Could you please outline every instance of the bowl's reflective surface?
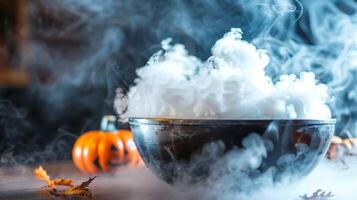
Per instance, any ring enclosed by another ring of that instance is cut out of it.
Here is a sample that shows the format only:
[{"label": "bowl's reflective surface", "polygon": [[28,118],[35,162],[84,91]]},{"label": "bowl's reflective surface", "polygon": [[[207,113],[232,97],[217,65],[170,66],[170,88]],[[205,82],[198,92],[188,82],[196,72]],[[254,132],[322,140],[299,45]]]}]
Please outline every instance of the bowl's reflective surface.
[{"label": "bowl's reflective surface", "polygon": [[196,155],[200,153],[205,145],[217,142],[223,142],[226,153],[233,148],[241,148],[243,139],[252,133],[256,133],[262,138],[270,143],[273,148],[269,150],[259,169],[263,171],[271,167],[275,167],[278,171],[284,171],[286,166],[278,164],[283,157],[287,155],[293,155],[293,159],[288,165],[293,165],[296,176],[305,176],[311,171],[325,154],[329,145],[334,129],[335,120],[202,120],[180,119],[146,119],[132,118],[129,120],[136,145],[147,167],[165,181],[171,182],[183,175],[183,174],[200,178],[205,177],[209,173],[210,161],[201,165],[197,165],[193,171],[191,166],[189,171],[187,165],[192,159]]}]

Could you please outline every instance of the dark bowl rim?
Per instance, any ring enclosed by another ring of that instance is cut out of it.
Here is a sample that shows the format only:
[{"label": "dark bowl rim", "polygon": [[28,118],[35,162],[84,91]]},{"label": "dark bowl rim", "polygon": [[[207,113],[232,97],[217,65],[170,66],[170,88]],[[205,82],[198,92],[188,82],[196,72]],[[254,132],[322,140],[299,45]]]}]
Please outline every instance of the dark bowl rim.
[{"label": "dark bowl rim", "polygon": [[306,125],[313,125],[332,124],[336,124],[336,119],[199,119],[181,118],[183,119],[175,118],[149,118],[133,117],[129,117],[129,124],[141,124],[164,125],[168,125],[172,124],[179,125],[200,125],[211,124],[209,125],[216,124],[238,124],[236,125],[243,124],[268,124],[273,122],[278,123],[285,124],[290,123],[293,125],[297,125],[301,124]]}]

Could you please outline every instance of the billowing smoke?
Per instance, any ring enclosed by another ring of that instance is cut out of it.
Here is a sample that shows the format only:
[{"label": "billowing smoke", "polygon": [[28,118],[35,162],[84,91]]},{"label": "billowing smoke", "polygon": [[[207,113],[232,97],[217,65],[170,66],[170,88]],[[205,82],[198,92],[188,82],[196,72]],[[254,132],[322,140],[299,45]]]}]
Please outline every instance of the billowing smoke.
[{"label": "billowing smoke", "polygon": [[[356,136],[357,94],[356,81],[357,77],[356,62],[357,52],[356,43],[357,3],[352,0],[241,0],[234,1],[228,0],[137,1],[129,0],[118,1],[112,0],[103,1],[94,0],[42,0],[30,2],[33,31],[33,37],[29,43],[28,52],[34,52],[26,60],[25,64],[33,73],[34,81],[26,91],[26,97],[19,97],[21,101],[11,101],[13,94],[3,97],[0,103],[0,120],[2,145],[0,149],[1,164],[30,163],[49,160],[67,158],[74,138],[67,130],[77,134],[89,129],[94,129],[102,114],[110,112],[114,95],[114,88],[119,87],[123,88],[121,95],[127,95],[127,86],[131,84],[136,68],[145,65],[145,61],[156,51],[161,40],[171,36],[174,42],[184,44],[190,54],[204,60],[211,56],[210,49],[219,38],[232,27],[241,27],[244,34],[244,39],[261,49],[265,49],[271,60],[264,71],[276,84],[282,74],[296,74],[295,82],[305,79],[299,73],[303,71],[314,72],[316,81],[328,86],[332,100],[328,102],[333,117],[338,119],[336,134],[343,136]],[[355,163],[347,160],[348,169],[337,168],[333,163],[321,164],[306,180],[290,185],[272,186],[273,192],[269,187],[251,196],[262,199],[278,199],[277,195],[286,194],[291,200],[304,193],[311,193],[320,188],[329,191],[333,191],[337,199],[348,199],[354,196],[352,188],[355,184]],[[63,135],[72,137],[62,144],[57,142]],[[214,63],[210,64],[205,71],[214,70]],[[312,77],[307,74],[306,78],[315,83]],[[173,49],[177,46],[165,45],[169,49]],[[52,140],[58,145],[47,144]],[[292,81],[290,76],[286,81]],[[33,152],[46,152],[37,154]]]},{"label": "billowing smoke", "polygon": [[[170,45],[170,40],[162,41],[162,50],[153,55],[147,65],[137,71],[139,77],[136,81],[136,85],[130,89],[126,97],[120,89],[114,105],[123,118],[130,117],[185,118],[236,119],[289,119],[293,118],[306,119],[328,119],[332,116],[330,110],[326,104],[329,99],[326,85],[317,83],[313,72],[302,72],[299,78],[294,75],[283,75],[274,83],[264,70],[269,62],[269,57],[266,52],[243,40],[241,29],[232,29],[223,38],[218,40],[212,48],[212,56],[205,62],[189,54],[181,44]],[[263,159],[267,157],[270,148],[259,135],[252,133],[243,140],[243,148],[233,150],[225,152],[224,143],[209,144],[204,149],[202,155],[193,157],[189,164],[179,168],[188,168],[191,172],[201,165],[212,165],[209,169],[209,177],[192,184],[191,176],[184,177],[174,182],[175,187],[180,194],[180,199],[294,199],[308,192],[313,193],[312,188],[316,190],[325,188],[316,188],[319,179],[305,179],[298,183],[295,171],[299,169],[294,161],[300,156],[313,156],[304,153],[308,147],[302,148],[294,155],[289,154],[280,156],[277,165],[289,166],[282,172],[273,167],[261,172],[260,168]],[[339,184],[332,190],[337,193],[338,199],[347,194]],[[331,163],[324,163],[322,168],[330,167]],[[310,163],[298,163],[307,168]],[[344,173],[338,170],[337,174]],[[279,181],[275,182],[278,175]],[[354,194],[348,193],[349,197]]]},{"label": "billowing smoke", "polygon": [[[213,45],[211,53],[206,61],[202,62],[202,56],[195,57],[194,51],[186,50],[181,44],[171,45],[169,40],[162,41],[162,50],[155,54],[144,67],[137,70],[138,78],[127,93],[119,89],[115,105],[117,110],[123,119],[131,117],[214,118],[238,119],[287,118],[306,118],[327,119],[332,116],[338,119],[337,135],[354,136],[356,132],[356,56],[357,35],[356,15],[357,3],[350,1],[254,1],[238,1],[237,5],[247,21],[235,24],[241,28],[252,44],[242,41],[240,29],[233,29]],[[319,189],[334,193],[333,197],[317,197],[313,199],[353,199],[357,197],[350,186],[356,183],[356,171],[352,168],[356,163],[353,159],[338,163],[323,160],[307,178],[294,182],[290,180],[292,174],[285,174],[285,179],[279,183],[274,183],[274,170],[269,170],[256,177],[250,177],[247,172],[257,169],[266,153],[266,147],[261,147],[258,141],[249,146],[227,153],[223,156],[222,150],[209,147],[203,159],[212,156],[218,159],[208,180],[189,186],[184,180],[176,182],[176,187],[188,196],[184,198],[206,199],[309,199],[302,196],[306,193],[311,194]],[[194,37],[197,36],[199,41],[206,30],[202,31],[191,28],[199,26],[196,19],[180,21]],[[217,4],[210,1],[209,5],[216,8]],[[188,15],[183,15],[183,19],[187,19]],[[208,47],[206,42],[203,46]]]},{"label": "billowing smoke", "polygon": [[[210,169],[210,176],[206,179],[193,184],[188,184],[185,180],[177,181],[174,186],[181,199],[222,199],[227,200],[231,199],[254,200],[264,199],[269,200],[336,200],[353,199],[357,197],[353,186],[357,181],[354,177],[357,172],[356,168],[354,167],[357,163],[355,158],[351,158],[338,162],[323,160],[311,174],[306,174],[306,177],[295,177],[291,170],[285,171],[280,181],[276,181],[275,176],[277,172],[273,167],[257,176],[256,172],[267,153],[267,148],[262,138],[253,133],[244,139],[244,148],[232,150],[224,154],[224,146],[220,143],[207,145],[208,149],[190,164],[196,164],[205,160],[209,163],[214,163]],[[320,195],[313,198],[306,198],[312,196],[316,192]],[[296,167],[288,164],[291,169]]]},{"label": "billowing smoke", "polygon": [[328,119],[332,116],[330,110],[326,104],[329,99],[326,84],[317,84],[313,73],[302,72],[299,78],[294,75],[281,75],[278,81],[274,83],[264,70],[269,62],[269,57],[264,50],[258,49],[253,45],[243,40],[241,29],[233,29],[222,38],[218,40],[212,48],[212,55],[207,62],[202,63],[199,59],[188,54],[183,45],[178,44],[171,46],[166,39],[163,43],[163,49],[153,56],[146,66],[137,71],[139,77],[136,81],[136,85],[130,89],[127,97],[119,92],[115,105],[119,114],[123,117],[195,118],[254,119]]},{"label": "billowing smoke", "polygon": [[[270,58],[269,64],[265,69],[266,73],[271,77],[273,82],[277,82],[282,74],[294,74],[298,76],[303,71],[314,72],[317,80],[327,85],[332,99],[328,103],[332,110],[332,116],[338,120],[336,134],[349,137],[355,135],[356,117],[356,101],[355,97],[356,89],[355,85],[356,75],[356,3],[348,0],[334,1],[298,1],[255,0],[251,1],[223,2],[208,1],[204,3],[200,1],[190,4],[183,2],[176,4],[179,9],[169,13],[175,23],[171,24],[172,28],[181,27],[193,40],[199,43],[192,48],[192,43],[187,43],[189,52],[201,58],[209,58],[209,49],[213,46],[214,39],[219,37],[218,31],[229,31],[229,25],[241,27],[244,33],[244,38],[250,41],[258,47],[267,50]],[[210,15],[204,18],[199,18],[200,12],[205,9],[210,10],[214,13],[226,12],[226,16],[218,20]],[[163,17],[162,21],[167,22],[168,18]],[[200,9],[196,9],[195,5],[201,5]]]},{"label": "billowing smoke", "polygon": [[[275,83],[282,74],[296,74],[298,78],[301,71],[313,71],[318,82],[328,85],[332,98],[329,102],[333,118],[337,118],[337,134],[345,137],[354,135],[356,127],[356,39],[354,35],[356,23],[356,2],[349,0],[316,1],[270,0],[242,0],[236,1],[226,0],[220,1],[216,0],[150,1],[132,1],[64,0],[28,1],[31,36],[23,52],[27,52],[22,64],[27,67],[31,73],[32,81],[28,88],[18,92],[1,88],[1,99],[12,104],[7,111],[16,108],[23,113],[22,118],[10,118],[3,113],[1,125],[1,134],[5,144],[0,148],[0,152],[10,152],[14,149],[41,149],[50,141],[62,136],[63,132],[79,134],[86,130],[98,128],[98,122],[103,114],[114,113],[112,106],[116,87],[122,87],[125,94],[135,75],[135,68],[143,66],[152,54],[158,50],[160,41],[172,36],[174,43],[184,43],[189,53],[205,61],[211,54],[210,49],[219,38],[232,27],[241,27],[244,34],[244,39],[269,53],[270,61],[265,70]],[[10,41],[15,41],[15,34],[9,31]],[[68,140],[68,151],[75,137]]]}]

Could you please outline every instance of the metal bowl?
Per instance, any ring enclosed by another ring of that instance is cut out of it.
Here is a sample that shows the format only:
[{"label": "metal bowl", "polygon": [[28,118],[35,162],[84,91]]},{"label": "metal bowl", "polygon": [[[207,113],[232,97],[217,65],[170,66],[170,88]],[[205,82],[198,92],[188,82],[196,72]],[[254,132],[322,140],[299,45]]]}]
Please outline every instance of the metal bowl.
[{"label": "metal bowl", "polygon": [[[249,135],[254,133],[270,143],[271,148],[268,152],[266,157],[262,161],[258,171],[263,172],[272,167],[276,168],[276,178],[289,168],[290,172],[298,177],[305,176],[310,173],[317,164],[324,156],[327,150],[334,131],[335,120],[232,120],[190,119],[135,118],[130,118],[129,121],[136,145],[147,167],[166,182],[171,183],[177,179],[186,176],[193,178],[193,180],[199,180],[209,176],[210,165],[215,161],[211,160],[199,165],[195,162],[194,171],[190,164],[195,157],[200,154],[207,145],[219,142],[224,144],[224,152],[228,152],[232,150],[242,148],[242,141]],[[288,155],[293,156],[289,163],[281,162]]]}]

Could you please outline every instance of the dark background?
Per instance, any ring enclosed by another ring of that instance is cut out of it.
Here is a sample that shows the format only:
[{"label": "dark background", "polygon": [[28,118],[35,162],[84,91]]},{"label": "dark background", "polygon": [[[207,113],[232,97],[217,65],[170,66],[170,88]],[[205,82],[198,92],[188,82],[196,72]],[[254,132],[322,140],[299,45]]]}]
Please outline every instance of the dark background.
[{"label": "dark background", "polygon": [[[114,114],[113,103],[116,88],[121,87],[126,91],[135,78],[135,69],[144,65],[151,55],[160,48],[160,41],[171,36],[175,42],[184,43],[192,54],[204,59],[209,57],[213,43],[232,27],[239,27],[243,29],[245,39],[269,50],[272,61],[267,71],[274,79],[283,72],[296,73],[302,70],[314,71],[321,82],[334,84],[332,90],[337,99],[331,106],[339,122],[336,133],[343,136],[354,135],[356,123],[356,97],[350,95],[352,91],[356,91],[356,68],[346,66],[342,67],[342,63],[330,65],[343,51],[347,40],[330,40],[329,32],[342,29],[352,24],[340,23],[339,15],[352,19],[356,12],[356,2],[351,0],[341,1],[315,1],[315,5],[307,1],[288,1],[289,5],[278,3],[283,1],[265,0],[242,1],[218,0],[161,0],[151,1],[117,0],[62,0],[0,0],[0,165],[32,164],[45,161],[70,159],[71,148],[77,136],[86,131],[98,128],[101,117],[106,114]],[[312,51],[305,53],[315,56],[306,66],[300,63],[301,59],[293,65],[283,68],[281,64],[292,58],[303,47]],[[336,70],[343,73],[336,82]],[[128,124],[119,124],[125,128]]]}]

